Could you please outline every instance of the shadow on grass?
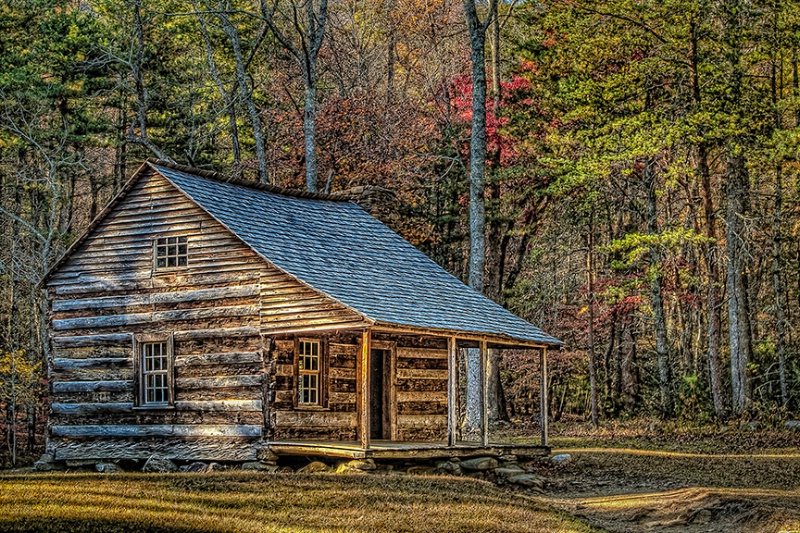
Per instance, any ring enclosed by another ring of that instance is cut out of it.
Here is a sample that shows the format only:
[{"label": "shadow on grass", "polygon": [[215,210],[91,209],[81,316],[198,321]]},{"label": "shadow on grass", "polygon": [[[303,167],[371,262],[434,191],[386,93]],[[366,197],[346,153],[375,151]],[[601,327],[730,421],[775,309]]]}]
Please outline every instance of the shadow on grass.
[{"label": "shadow on grass", "polygon": [[37,517],[15,520],[8,520],[0,517],[0,531],[8,533],[139,533],[145,532],[150,533],[194,533],[198,530],[193,527],[167,527],[155,525],[150,525],[143,529],[143,525],[139,522],[134,520],[128,521],[117,519],[113,520],[105,519],[68,519],[48,517]]}]

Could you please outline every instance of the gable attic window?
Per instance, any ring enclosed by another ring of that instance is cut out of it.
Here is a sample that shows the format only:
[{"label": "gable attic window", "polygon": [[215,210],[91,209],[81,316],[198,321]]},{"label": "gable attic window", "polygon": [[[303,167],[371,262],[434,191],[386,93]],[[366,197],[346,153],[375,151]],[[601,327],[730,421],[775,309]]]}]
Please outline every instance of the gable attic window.
[{"label": "gable attic window", "polygon": [[174,236],[172,237],[162,237],[156,238],[154,243],[155,253],[155,263],[154,265],[156,270],[166,270],[186,267],[188,263],[188,241],[187,236]]},{"label": "gable attic window", "polygon": [[298,396],[297,399],[299,406],[321,406],[321,359],[320,355],[321,349],[320,341],[310,340],[299,340],[297,347]]}]

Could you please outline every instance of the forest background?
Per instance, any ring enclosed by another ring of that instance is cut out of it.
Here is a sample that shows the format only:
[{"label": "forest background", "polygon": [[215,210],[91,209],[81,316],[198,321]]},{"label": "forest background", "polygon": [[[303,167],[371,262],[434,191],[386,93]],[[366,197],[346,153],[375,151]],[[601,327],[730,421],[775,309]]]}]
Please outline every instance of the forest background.
[{"label": "forest background", "polygon": [[[702,424],[742,419],[777,425],[800,409],[800,363],[795,318],[800,312],[800,136],[800,2],[791,0],[566,0],[478,2],[453,0],[7,0],[0,4],[0,379],[0,441],[5,462],[36,450],[47,414],[46,303],[37,282],[146,158],[154,157],[286,187],[336,191],[364,185],[380,186],[396,194],[394,229],[454,274],[567,344],[565,349],[551,352],[551,416],[605,420],[655,416]],[[497,361],[496,419],[527,420],[538,410],[537,364],[531,354],[507,352]],[[475,108],[481,72],[487,75],[485,181],[476,180]],[[486,253],[479,284],[469,272],[476,245]],[[486,225],[479,237],[470,229],[479,199]]]}]

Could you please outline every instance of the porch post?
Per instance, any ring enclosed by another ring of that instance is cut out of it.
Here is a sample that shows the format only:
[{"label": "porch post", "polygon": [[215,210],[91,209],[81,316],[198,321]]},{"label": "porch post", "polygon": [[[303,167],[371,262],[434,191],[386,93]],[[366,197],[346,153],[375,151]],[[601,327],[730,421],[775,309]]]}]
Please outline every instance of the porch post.
[{"label": "porch post", "polygon": [[541,434],[541,446],[548,446],[548,409],[549,403],[548,399],[547,368],[547,350],[545,346],[540,349],[540,400]]},{"label": "porch post", "polygon": [[481,444],[488,447],[489,439],[488,400],[488,379],[489,375],[488,368],[487,342],[484,340],[480,342],[480,367],[481,395],[481,415],[480,419],[481,439]]},{"label": "porch post", "polygon": [[457,349],[457,339],[451,336],[448,340],[448,387],[447,391],[448,407],[448,446],[454,446],[456,443],[456,435],[458,422],[457,401],[458,387],[457,374],[458,368]]},{"label": "porch post", "polygon": [[362,331],[361,346],[361,351],[359,359],[359,390],[357,396],[357,412],[359,424],[359,437],[362,449],[366,449],[370,447],[371,421],[371,406],[370,397],[371,385],[370,380],[371,370],[370,366],[371,360],[371,332],[368,328]]}]

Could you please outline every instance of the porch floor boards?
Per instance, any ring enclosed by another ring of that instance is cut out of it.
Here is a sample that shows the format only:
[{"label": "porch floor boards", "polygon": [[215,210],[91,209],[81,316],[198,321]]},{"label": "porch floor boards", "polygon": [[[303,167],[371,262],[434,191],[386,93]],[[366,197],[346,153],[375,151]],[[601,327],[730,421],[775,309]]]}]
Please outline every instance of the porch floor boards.
[{"label": "porch floor boards", "polygon": [[446,442],[401,442],[373,440],[368,448],[362,448],[361,443],[353,441],[292,441],[274,441],[269,443],[269,449],[279,456],[321,456],[360,459],[370,458],[377,459],[431,459],[457,457],[462,458],[485,456],[496,457],[508,454],[512,454],[522,457],[547,456],[550,452],[550,447],[538,445],[492,443],[486,446],[474,442],[464,441],[449,447]]}]

